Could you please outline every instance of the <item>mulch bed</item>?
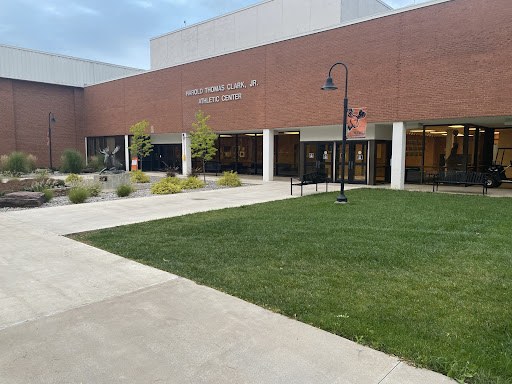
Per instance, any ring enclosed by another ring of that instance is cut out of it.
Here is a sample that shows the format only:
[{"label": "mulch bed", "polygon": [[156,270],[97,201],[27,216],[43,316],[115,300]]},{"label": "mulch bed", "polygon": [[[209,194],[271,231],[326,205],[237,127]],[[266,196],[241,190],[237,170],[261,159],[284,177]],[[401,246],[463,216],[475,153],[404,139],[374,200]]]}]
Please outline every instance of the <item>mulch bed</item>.
[{"label": "mulch bed", "polygon": [[23,191],[30,188],[32,184],[35,180],[33,179],[21,179],[19,180],[9,180],[8,182],[4,183],[0,183],[0,195],[1,195],[14,192]]}]

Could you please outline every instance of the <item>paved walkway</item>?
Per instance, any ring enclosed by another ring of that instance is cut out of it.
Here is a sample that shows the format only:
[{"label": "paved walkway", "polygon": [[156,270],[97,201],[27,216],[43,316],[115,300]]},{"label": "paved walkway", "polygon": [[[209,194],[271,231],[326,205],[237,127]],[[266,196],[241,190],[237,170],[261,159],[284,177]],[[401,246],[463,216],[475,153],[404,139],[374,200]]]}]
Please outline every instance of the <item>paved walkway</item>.
[{"label": "paved walkway", "polygon": [[410,367],[397,359],[269,311],[180,277],[142,265],[66,238],[60,235],[208,210],[289,198],[289,186],[287,182],[261,183],[245,188],[191,193],[178,195],[2,213],[0,217],[0,383],[109,383],[329,383],[358,384],[446,384],[454,382],[439,374]]}]

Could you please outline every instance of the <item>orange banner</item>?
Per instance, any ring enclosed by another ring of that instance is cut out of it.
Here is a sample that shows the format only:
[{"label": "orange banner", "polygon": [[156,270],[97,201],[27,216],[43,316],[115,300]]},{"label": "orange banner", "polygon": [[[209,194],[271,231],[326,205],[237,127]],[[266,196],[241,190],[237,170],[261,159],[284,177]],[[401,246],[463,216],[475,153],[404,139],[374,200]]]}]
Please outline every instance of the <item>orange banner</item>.
[{"label": "orange banner", "polygon": [[367,122],[367,108],[349,108],[347,114],[347,139],[366,138]]},{"label": "orange banner", "polygon": [[132,158],[131,166],[131,170],[134,171],[136,171],[138,168],[138,158]]}]

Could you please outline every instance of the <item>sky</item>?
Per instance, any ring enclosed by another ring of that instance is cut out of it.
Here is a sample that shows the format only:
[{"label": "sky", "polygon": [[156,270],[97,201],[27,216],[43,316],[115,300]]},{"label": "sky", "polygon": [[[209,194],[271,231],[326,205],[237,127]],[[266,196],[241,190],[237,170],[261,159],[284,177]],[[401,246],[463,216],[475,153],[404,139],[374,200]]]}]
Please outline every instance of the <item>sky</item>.
[{"label": "sky", "polygon": [[[0,0],[0,44],[20,47],[138,68],[150,69],[150,38],[184,27],[185,21],[188,26],[259,2],[262,0]],[[383,0],[395,8],[426,1],[427,0]]]}]

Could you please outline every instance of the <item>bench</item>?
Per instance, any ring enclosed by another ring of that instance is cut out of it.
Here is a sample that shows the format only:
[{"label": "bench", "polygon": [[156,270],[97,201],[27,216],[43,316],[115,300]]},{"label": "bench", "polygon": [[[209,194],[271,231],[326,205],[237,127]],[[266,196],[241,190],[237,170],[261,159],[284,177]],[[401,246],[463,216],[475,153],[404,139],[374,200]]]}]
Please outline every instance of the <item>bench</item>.
[{"label": "bench", "polygon": [[308,173],[303,175],[302,178],[295,178],[291,177],[291,195],[293,195],[293,186],[301,186],[301,196],[303,196],[303,186],[315,184],[316,186],[316,191],[318,191],[318,183],[326,183],[326,192],[328,192],[328,179],[326,175],[322,173],[315,172],[313,173]]},{"label": "bench", "polygon": [[205,172],[210,173],[211,173],[215,172],[215,174],[217,177],[218,173],[221,173],[221,163],[219,162],[206,162],[205,167]]},{"label": "bench", "polygon": [[487,194],[487,174],[483,173],[476,172],[470,171],[442,171],[437,174],[433,175],[433,192],[438,190],[439,184],[462,185],[466,186],[475,185],[482,185],[483,189],[483,195]]}]

